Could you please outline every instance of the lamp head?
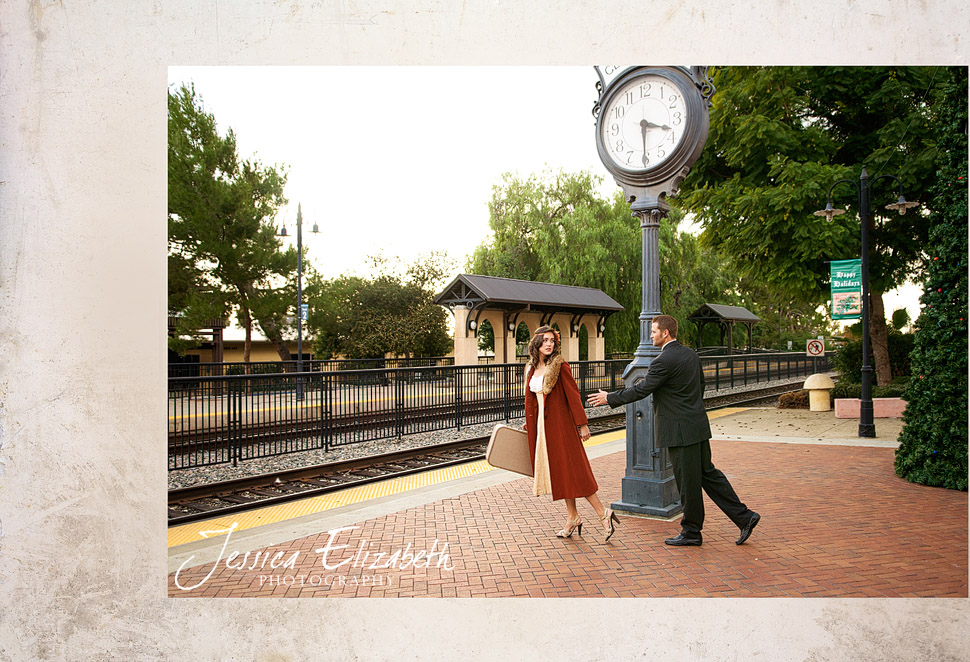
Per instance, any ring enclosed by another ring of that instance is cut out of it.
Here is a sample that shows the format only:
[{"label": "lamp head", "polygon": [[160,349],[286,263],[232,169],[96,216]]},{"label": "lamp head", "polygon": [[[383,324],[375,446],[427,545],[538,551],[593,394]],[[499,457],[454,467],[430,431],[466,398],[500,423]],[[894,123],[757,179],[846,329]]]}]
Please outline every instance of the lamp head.
[{"label": "lamp head", "polygon": [[886,205],[886,209],[898,211],[899,215],[905,215],[907,210],[918,206],[918,202],[907,202],[901,193],[897,202],[892,204]]},{"label": "lamp head", "polygon": [[832,222],[834,217],[834,216],[844,214],[846,210],[842,209],[834,209],[830,200],[824,210],[815,211],[814,215],[818,216],[822,216],[826,217],[827,221]]}]

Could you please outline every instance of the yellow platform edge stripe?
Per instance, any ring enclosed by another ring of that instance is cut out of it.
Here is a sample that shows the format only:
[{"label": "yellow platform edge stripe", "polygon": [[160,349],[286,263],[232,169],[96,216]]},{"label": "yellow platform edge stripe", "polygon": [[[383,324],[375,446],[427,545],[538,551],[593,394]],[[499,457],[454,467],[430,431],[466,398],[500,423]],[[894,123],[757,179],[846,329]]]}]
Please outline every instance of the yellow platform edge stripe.
[{"label": "yellow platform edge stripe", "polygon": [[[248,511],[168,528],[168,548],[196,541],[203,538],[200,532],[227,528],[235,522],[237,531],[266,525],[390,495],[397,494],[418,488],[497,470],[482,460],[474,462],[446,467],[349,488],[330,493]],[[588,448],[625,438],[625,429],[595,435],[583,445]],[[742,408],[727,408],[708,413],[709,419],[740,412]]]}]

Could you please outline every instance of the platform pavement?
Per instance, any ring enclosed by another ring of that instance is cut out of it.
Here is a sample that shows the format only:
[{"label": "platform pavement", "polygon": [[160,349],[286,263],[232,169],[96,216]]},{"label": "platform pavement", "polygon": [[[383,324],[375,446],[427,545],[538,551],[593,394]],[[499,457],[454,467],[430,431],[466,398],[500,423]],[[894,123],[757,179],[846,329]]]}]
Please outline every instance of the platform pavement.
[{"label": "platform pavement", "polygon": [[[897,419],[876,419],[876,438],[859,439],[857,419],[835,419],[833,413],[760,408],[727,411],[712,420],[714,463],[728,475],[743,500],[764,517],[746,545],[734,545],[739,530],[708,501],[702,547],[671,548],[662,539],[678,532],[677,518],[668,521],[621,514],[617,535],[604,545],[591,508],[582,501],[583,535],[564,540],[554,537],[565,518],[563,504],[531,495],[531,480],[497,470],[244,531],[237,531],[170,548],[168,585],[171,597],[790,597],[968,597],[967,493],[910,484],[893,473],[894,448],[902,423]],[[625,466],[625,443],[620,432],[587,450],[604,500],[618,499]]]}]

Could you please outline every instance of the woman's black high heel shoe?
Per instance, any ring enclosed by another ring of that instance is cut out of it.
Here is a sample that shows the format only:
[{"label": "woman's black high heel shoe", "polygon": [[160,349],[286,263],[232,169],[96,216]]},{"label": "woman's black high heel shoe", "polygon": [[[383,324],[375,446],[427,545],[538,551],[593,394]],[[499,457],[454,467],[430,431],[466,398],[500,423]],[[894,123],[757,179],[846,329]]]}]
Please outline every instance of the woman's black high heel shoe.
[{"label": "woman's black high heel shoe", "polygon": [[605,525],[605,537],[604,542],[608,542],[615,532],[615,524],[619,524],[619,520],[611,508],[607,508],[601,520]]}]

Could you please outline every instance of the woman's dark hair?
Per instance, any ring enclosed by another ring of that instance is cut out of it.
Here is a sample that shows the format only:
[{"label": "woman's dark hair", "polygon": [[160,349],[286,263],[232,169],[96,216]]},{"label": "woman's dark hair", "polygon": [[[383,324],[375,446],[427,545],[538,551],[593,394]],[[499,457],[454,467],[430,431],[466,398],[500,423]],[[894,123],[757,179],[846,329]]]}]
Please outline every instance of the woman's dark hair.
[{"label": "woman's dark hair", "polygon": [[539,349],[544,339],[544,334],[550,332],[554,334],[555,338],[555,345],[553,351],[547,359],[547,361],[560,354],[561,342],[559,333],[553,328],[547,325],[543,325],[536,330],[528,346],[528,352],[530,359],[530,363],[533,368],[538,366],[540,356]]}]

